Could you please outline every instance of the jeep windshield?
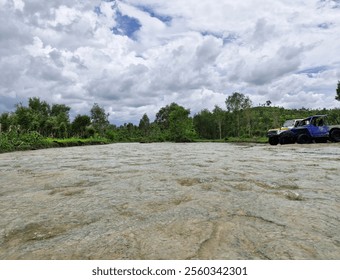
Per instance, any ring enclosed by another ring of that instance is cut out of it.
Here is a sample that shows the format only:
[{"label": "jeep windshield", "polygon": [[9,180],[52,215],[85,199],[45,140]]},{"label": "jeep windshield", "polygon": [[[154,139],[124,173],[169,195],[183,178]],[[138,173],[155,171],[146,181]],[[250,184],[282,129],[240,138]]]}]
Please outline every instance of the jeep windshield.
[{"label": "jeep windshield", "polygon": [[288,127],[286,128],[294,127],[295,124],[295,120],[288,120],[284,122],[283,127]]}]

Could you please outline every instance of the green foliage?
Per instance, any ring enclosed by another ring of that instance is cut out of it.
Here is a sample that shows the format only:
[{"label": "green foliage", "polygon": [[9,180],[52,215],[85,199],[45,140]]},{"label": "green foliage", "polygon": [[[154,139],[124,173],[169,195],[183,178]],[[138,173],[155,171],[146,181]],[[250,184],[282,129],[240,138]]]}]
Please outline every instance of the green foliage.
[{"label": "green foliage", "polygon": [[70,107],[66,106],[62,104],[53,104],[52,107],[44,101],[40,101],[40,99],[36,97],[32,98],[29,98],[28,107],[26,107],[21,104],[16,104],[16,110],[13,115],[12,127],[14,126],[22,133],[32,131],[36,131],[45,136],[63,137],[67,137],[69,133],[69,115]]},{"label": "green foliage", "polygon": [[162,132],[161,128],[155,123],[151,123],[150,128],[150,133],[149,137],[142,137],[141,141],[144,142],[163,142],[167,141],[168,137],[166,132]]},{"label": "green foliage", "polygon": [[191,142],[193,141],[195,137],[195,133],[193,123],[191,118],[189,118],[190,110],[186,109],[181,106],[178,106],[172,110],[169,115],[169,130],[170,140],[177,142]]},{"label": "green foliage", "polygon": [[176,110],[179,106],[179,105],[175,103],[171,103],[170,105],[166,105],[165,107],[162,107],[156,115],[155,123],[159,126],[162,131],[168,130],[170,126],[170,115],[172,111]]},{"label": "green foliage", "polygon": [[226,103],[227,110],[230,112],[237,112],[251,107],[252,105],[252,103],[249,97],[244,95],[244,94],[236,92],[235,91],[232,95],[227,98]]},{"label": "green foliage", "polygon": [[[195,130],[197,133],[200,139],[210,139],[210,140],[219,138],[217,123],[215,121],[214,114],[207,109],[204,109],[193,117],[193,122]],[[224,112],[224,120],[226,114]],[[223,131],[222,134],[223,136]]]},{"label": "green foliage", "polygon": [[0,133],[3,132],[8,132],[12,124],[14,123],[12,119],[13,119],[13,117],[9,112],[8,114],[7,112],[0,115]]},{"label": "green foliage", "polygon": [[71,125],[73,135],[75,135],[82,138],[87,137],[93,136],[94,133],[87,133],[90,132],[86,129],[90,126],[91,123],[91,120],[89,116],[85,115],[80,115],[78,114],[73,121]]},{"label": "green foliage", "polygon": [[[328,114],[328,119],[330,124],[340,124],[340,109],[325,109],[313,110],[304,108],[298,109],[286,109],[279,107],[260,106],[245,109],[238,112],[224,112],[224,118],[222,124],[222,139],[227,137],[229,139],[244,139],[246,138],[251,140],[255,137],[265,137],[268,129],[281,127],[285,120],[292,119],[303,118],[317,114]],[[200,139],[219,139],[219,128],[214,122],[214,114],[207,110],[203,110],[194,116],[194,121],[195,129]]]},{"label": "green foliage", "polygon": [[108,118],[109,114],[106,114],[104,108],[100,107],[96,102],[91,109],[90,114],[91,112],[91,122],[95,131],[101,135],[104,135],[105,131],[105,130],[109,125],[109,123]]},{"label": "green foliage", "polygon": [[249,130],[250,123],[249,110],[252,105],[252,103],[249,97],[244,95],[244,94],[236,92],[235,92],[230,96],[228,97],[225,103],[227,108],[228,112],[233,113],[229,116],[231,116],[236,124],[236,125],[233,126],[234,130],[234,133],[239,137],[240,137],[241,119],[240,121],[241,115],[241,111],[243,111],[247,113],[247,120],[248,132]]},{"label": "green foliage", "polygon": [[112,142],[107,139],[107,138],[97,136],[99,137],[93,137],[85,139],[81,138],[78,138],[74,137],[65,139],[51,138],[47,138],[46,141],[47,142],[49,147],[71,147],[78,146],[91,145],[95,145],[108,144]]},{"label": "green foliage", "polygon": [[189,116],[191,111],[175,103],[171,103],[171,104],[161,108],[156,115],[155,124],[160,129],[156,131],[154,126],[153,137],[156,137],[159,141],[163,141],[188,142],[193,141],[196,135],[192,119]]},{"label": "green foliage", "polygon": [[140,132],[139,128],[131,123],[125,123],[125,124],[121,126],[117,129],[115,129],[116,133],[116,141],[123,142],[136,142],[140,141]]},{"label": "green foliage", "polygon": [[7,133],[1,133],[0,136],[0,153],[12,151],[14,150],[14,147],[12,143],[11,142],[11,136],[10,138],[9,133],[5,132]]},{"label": "green foliage", "polygon": [[[161,142],[168,141],[185,142],[205,139],[210,141],[265,142],[268,129],[280,127],[286,119],[304,118],[316,114],[328,114],[329,124],[340,124],[340,109],[325,109],[313,110],[304,108],[298,109],[286,109],[279,107],[271,107],[270,100],[258,107],[252,107],[252,101],[242,93],[234,93],[225,100],[227,111],[216,105],[212,112],[204,109],[190,118],[190,110],[175,103],[162,107],[156,115],[155,121],[151,123],[147,114],[142,115],[138,127],[130,122],[117,127],[108,123],[108,115],[102,107],[95,103],[90,112],[91,116],[83,115],[77,115],[71,124],[69,120],[70,107],[60,104],[55,104],[51,106],[38,98],[30,98],[27,107],[20,104],[16,105],[16,110],[12,113],[4,113],[0,115],[0,152],[51,147],[84,145],[120,142]],[[337,88],[340,92],[340,80]]]},{"label": "green foliage", "polygon": [[221,108],[219,106],[215,105],[215,107],[213,111],[213,115],[215,123],[218,125],[219,135],[219,139],[222,139],[222,126],[224,122],[225,116],[225,111]]},{"label": "green foliage", "polygon": [[148,116],[146,115],[148,114],[144,114],[142,118],[139,123],[139,125],[138,127],[143,137],[145,138],[149,137],[151,129],[150,121]]},{"label": "green foliage", "polygon": [[44,137],[42,137],[39,133],[34,131],[25,133],[19,133],[13,130],[11,132],[1,133],[0,136],[0,153],[13,151],[18,150],[24,150],[37,149],[44,148],[48,146],[47,142]]},{"label": "green foliage", "polygon": [[105,138],[108,138],[106,139],[110,140],[110,142],[118,142],[119,140],[119,136],[117,131],[113,129],[109,129],[106,131]]}]

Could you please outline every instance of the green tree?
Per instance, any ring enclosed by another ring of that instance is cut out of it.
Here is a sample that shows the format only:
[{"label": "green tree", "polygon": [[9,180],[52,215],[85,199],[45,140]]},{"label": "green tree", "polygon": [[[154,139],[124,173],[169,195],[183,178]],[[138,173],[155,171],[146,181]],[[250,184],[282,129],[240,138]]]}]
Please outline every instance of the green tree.
[{"label": "green tree", "polygon": [[185,109],[184,107],[176,105],[178,106],[172,110],[169,115],[169,124],[170,140],[172,140],[176,142],[190,142],[194,140],[195,134],[192,118],[189,117],[190,111],[189,109]]},{"label": "green tree", "polygon": [[32,110],[34,112],[38,113],[42,116],[48,116],[50,112],[50,108],[49,104],[45,101],[41,101],[40,98],[36,97],[31,97],[33,98],[29,98],[28,104],[28,108]]},{"label": "green tree", "polygon": [[15,118],[20,131],[22,132],[35,131],[45,136],[67,137],[67,134],[69,126],[69,115],[70,107],[63,104],[55,104],[51,106],[46,102],[41,100],[37,97],[33,97],[28,99],[28,107],[23,106],[21,103],[16,105]]},{"label": "green tree", "polygon": [[13,115],[7,112],[0,114],[0,133],[3,132],[8,132],[13,124],[14,124]]},{"label": "green tree", "polygon": [[218,131],[216,122],[213,113],[211,113],[208,109],[204,109],[195,115],[193,119],[194,126],[199,138],[204,139],[217,139],[218,137]]},{"label": "green tree", "polygon": [[33,97],[28,99],[28,112],[30,116],[31,121],[29,126],[29,130],[38,132],[41,134],[45,135],[48,133],[45,129],[45,127],[46,121],[50,113],[50,106],[46,101],[42,101],[37,97]]},{"label": "green tree", "polygon": [[56,137],[63,138],[68,136],[68,133],[70,125],[69,113],[71,108],[63,104],[53,104],[51,110],[51,112],[50,117],[54,119],[53,121],[54,123],[54,133]]},{"label": "green tree", "polygon": [[58,131],[59,127],[57,118],[52,116],[49,116],[46,121],[45,124],[46,137],[47,136],[56,137],[58,135]]},{"label": "green tree", "polygon": [[65,122],[69,122],[69,113],[71,108],[63,104],[53,104],[51,110],[51,114],[49,115],[59,117]]},{"label": "green tree", "polygon": [[223,121],[225,117],[225,111],[221,108],[219,106],[215,105],[213,112],[214,119],[218,127],[219,133],[219,139],[222,139],[222,127]]},{"label": "green tree", "polygon": [[78,114],[73,121],[71,125],[73,134],[78,136],[81,137],[85,137],[86,135],[86,128],[91,125],[91,120],[89,116],[85,115],[82,115]]},{"label": "green tree", "polygon": [[156,115],[155,122],[160,128],[162,131],[167,130],[169,129],[170,125],[170,113],[175,110],[179,107],[179,105],[175,103],[171,103],[171,104],[161,108],[157,113]]},{"label": "green tree", "polygon": [[[192,141],[195,134],[194,129],[193,123],[191,118],[189,118],[190,110],[183,107],[175,103],[171,103],[171,104],[161,108],[156,115],[155,123],[159,128],[162,135],[158,134],[158,138],[161,139],[180,142],[185,141]],[[155,133],[157,130],[154,130]]]},{"label": "green tree", "polygon": [[150,126],[150,135],[149,139],[152,141],[158,141],[162,142],[166,141],[166,138],[164,134],[161,130],[159,126],[154,121]]},{"label": "green tree", "polygon": [[226,99],[226,105],[228,112],[233,113],[236,119],[236,127],[235,125],[233,126],[237,129],[235,130],[234,131],[234,135],[240,136],[240,115],[241,110],[245,110],[251,108],[252,104],[252,102],[249,97],[244,95],[244,94],[236,92],[233,93],[233,94]]},{"label": "green tree", "polygon": [[34,118],[32,113],[30,109],[24,106],[20,103],[16,105],[15,116],[15,123],[18,127],[18,130],[21,132],[25,132],[29,131],[32,127],[33,121],[34,123]]},{"label": "green tree", "polygon": [[139,130],[140,130],[143,137],[148,137],[150,135],[150,131],[151,127],[149,118],[146,113],[142,116],[142,117],[139,123]]},{"label": "green tree", "polygon": [[140,140],[140,132],[139,127],[130,122],[128,123],[124,123],[124,125],[122,125],[117,129],[116,129],[114,137],[119,141],[126,141],[130,142],[131,141],[135,141]]},{"label": "green tree", "polygon": [[336,96],[335,99],[339,101],[340,101],[340,81],[338,81],[336,92]]},{"label": "green tree", "polygon": [[104,135],[104,133],[109,124],[108,117],[110,115],[105,113],[105,109],[101,107],[96,103],[94,103],[93,107],[92,107],[90,112],[91,114],[90,119],[91,117],[91,122],[95,131],[101,135]]}]

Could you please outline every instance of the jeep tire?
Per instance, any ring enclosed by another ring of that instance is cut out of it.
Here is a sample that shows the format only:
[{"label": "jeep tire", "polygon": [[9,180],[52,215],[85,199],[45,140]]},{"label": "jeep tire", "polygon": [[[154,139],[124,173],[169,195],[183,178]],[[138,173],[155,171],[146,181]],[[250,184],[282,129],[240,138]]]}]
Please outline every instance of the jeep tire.
[{"label": "jeep tire", "polygon": [[300,144],[308,144],[312,142],[310,136],[307,134],[300,134],[297,139],[297,143]]},{"label": "jeep tire", "polygon": [[340,142],[340,129],[334,128],[336,129],[331,130],[330,135],[330,140],[334,142]]},{"label": "jeep tire", "polygon": [[279,139],[279,143],[282,145],[289,144],[293,144],[295,143],[295,139],[296,139],[294,134],[292,132],[289,131],[281,133]]},{"label": "jeep tire", "polygon": [[268,140],[270,145],[278,145],[279,143],[279,137],[277,136],[273,136],[268,138],[270,139]]}]

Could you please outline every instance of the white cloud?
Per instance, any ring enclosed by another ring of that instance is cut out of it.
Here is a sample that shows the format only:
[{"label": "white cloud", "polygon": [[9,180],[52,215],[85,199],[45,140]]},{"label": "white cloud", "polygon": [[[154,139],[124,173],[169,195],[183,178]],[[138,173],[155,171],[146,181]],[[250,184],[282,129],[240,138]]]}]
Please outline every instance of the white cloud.
[{"label": "white cloud", "polygon": [[17,9],[21,11],[23,11],[25,4],[23,1],[24,0],[13,0],[13,2],[15,9]]},{"label": "white cloud", "polygon": [[51,103],[60,102],[72,107],[74,113],[88,113],[93,103],[98,103],[110,113],[110,120],[115,123],[133,122],[137,123],[145,112],[152,120],[159,108],[174,101],[196,112],[206,108],[212,110],[215,104],[224,108],[227,95],[237,90],[249,95],[255,105],[270,100],[276,105],[290,107],[334,107],[340,104],[334,99],[336,85],[340,77],[340,60],[338,54],[340,47],[339,1],[276,1],[254,0],[237,1],[223,0],[180,1],[140,0],[105,1],[55,0],[44,2],[37,0],[0,0],[0,95],[1,101],[0,112],[12,110],[15,103],[27,101],[28,97],[37,96]]}]

